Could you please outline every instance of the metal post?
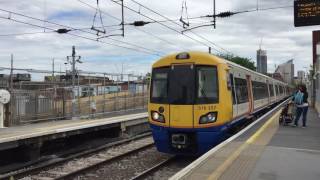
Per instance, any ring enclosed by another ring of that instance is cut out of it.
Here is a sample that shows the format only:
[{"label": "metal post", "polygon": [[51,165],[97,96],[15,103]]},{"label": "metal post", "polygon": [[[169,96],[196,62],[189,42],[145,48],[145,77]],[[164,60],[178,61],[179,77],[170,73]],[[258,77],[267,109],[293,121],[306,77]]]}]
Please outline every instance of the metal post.
[{"label": "metal post", "polygon": [[104,75],[103,86],[103,94],[104,92],[103,97],[103,113],[105,113],[105,105],[106,101],[105,92],[105,82],[106,80],[105,73],[102,75]]},{"label": "metal post", "polygon": [[6,127],[4,125],[4,115],[5,109],[4,111],[4,106],[1,102],[0,105],[0,128]]},{"label": "metal post", "polygon": [[52,81],[54,81],[54,75],[55,63],[55,59],[53,57],[52,62]]},{"label": "metal post", "polygon": [[216,0],[213,0],[213,17],[214,25],[214,29],[216,29]]},{"label": "metal post", "polygon": [[[75,47],[76,46],[72,46],[72,54],[71,59],[72,57],[71,63],[70,61],[72,68],[72,95],[73,93],[72,98],[72,119],[78,119],[75,117],[76,113],[76,104],[77,98],[76,100],[74,91],[75,85],[75,81],[76,69],[75,67],[77,62],[82,63],[80,60],[81,58],[81,56],[76,56]],[[69,57],[71,56],[67,56],[68,61],[69,63]]]},{"label": "metal post", "polygon": [[89,73],[89,86],[88,90],[89,92],[89,105],[90,113],[88,113],[92,116],[90,117],[93,117],[91,106],[91,77]]},{"label": "metal post", "polygon": [[118,84],[118,76],[116,82],[117,92],[115,94],[114,105],[115,103],[114,108],[115,106],[115,111],[117,111],[117,106],[119,93]]},{"label": "metal post", "polygon": [[[10,92],[12,97],[14,97],[13,86],[13,54],[11,54],[11,63],[10,78]],[[11,103],[9,105],[9,112],[7,114],[9,115],[7,116],[8,118],[7,120],[11,123],[7,123],[10,125],[14,124],[13,119],[13,101],[11,101]]]},{"label": "metal post", "polygon": [[81,113],[81,104],[80,100],[81,102],[80,95],[80,75],[78,71],[77,75],[78,89],[78,98],[77,96],[78,102],[78,110],[80,116]]},{"label": "metal post", "polygon": [[72,92],[73,96],[72,101],[72,119],[75,119],[75,115],[76,111],[75,113],[76,109],[75,108],[76,102],[74,89],[75,85],[75,63],[76,65],[75,56],[75,46],[72,46],[72,64],[71,62],[72,68]]},{"label": "metal post", "polygon": [[12,94],[13,88],[13,54],[11,54],[11,62],[10,77],[10,91]]},{"label": "metal post", "polygon": [[121,3],[122,9],[122,23],[121,21],[122,29],[121,27],[122,31],[122,35],[124,38],[124,0],[121,0],[122,5]]}]

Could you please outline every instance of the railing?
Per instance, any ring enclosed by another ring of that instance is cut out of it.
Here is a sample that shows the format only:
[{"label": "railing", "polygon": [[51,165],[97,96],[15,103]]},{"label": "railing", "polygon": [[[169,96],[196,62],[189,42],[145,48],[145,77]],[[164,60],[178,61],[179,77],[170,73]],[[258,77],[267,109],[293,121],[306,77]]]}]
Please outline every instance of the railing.
[{"label": "railing", "polygon": [[[14,90],[11,94],[12,98],[9,107],[10,114],[8,121],[8,126],[14,126],[24,124],[54,120],[71,119],[72,115],[79,118],[93,118],[102,117],[111,113],[122,111],[145,109],[148,101],[148,97],[147,88],[146,87],[138,91],[129,90],[116,92],[102,93],[90,94],[84,96],[78,95],[70,89],[64,88],[55,88],[43,90]],[[75,108],[72,107],[74,103]]]}]

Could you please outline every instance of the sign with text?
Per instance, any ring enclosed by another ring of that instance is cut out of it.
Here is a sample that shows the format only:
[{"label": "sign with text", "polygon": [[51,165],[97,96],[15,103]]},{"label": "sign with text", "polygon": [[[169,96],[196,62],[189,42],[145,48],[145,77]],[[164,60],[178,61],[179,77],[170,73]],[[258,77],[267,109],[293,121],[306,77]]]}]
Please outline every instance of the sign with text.
[{"label": "sign with text", "polygon": [[320,25],[320,0],[295,0],[294,3],[294,21],[295,27],[303,26]]}]

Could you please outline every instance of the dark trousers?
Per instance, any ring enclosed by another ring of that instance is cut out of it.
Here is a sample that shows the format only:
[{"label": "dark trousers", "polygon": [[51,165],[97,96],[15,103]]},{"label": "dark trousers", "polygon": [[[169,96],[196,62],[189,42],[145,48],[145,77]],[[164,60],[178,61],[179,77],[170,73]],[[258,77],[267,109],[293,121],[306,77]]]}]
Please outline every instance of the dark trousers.
[{"label": "dark trousers", "polygon": [[300,118],[300,117],[302,113],[303,126],[306,126],[306,118],[308,110],[308,106],[304,107],[297,107],[296,111],[295,126],[296,124],[298,127],[298,122]]}]

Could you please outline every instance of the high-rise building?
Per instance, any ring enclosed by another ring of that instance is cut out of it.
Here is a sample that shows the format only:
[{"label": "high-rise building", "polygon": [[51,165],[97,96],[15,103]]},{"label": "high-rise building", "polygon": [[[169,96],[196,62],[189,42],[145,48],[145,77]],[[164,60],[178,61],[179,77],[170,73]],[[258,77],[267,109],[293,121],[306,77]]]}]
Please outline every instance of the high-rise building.
[{"label": "high-rise building", "polygon": [[289,84],[292,84],[294,79],[294,68],[293,59],[290,60],[285,63],[281,64],[276,68],[275,73],[279,73],[282,77],[283,81]]},{"label": "high-rise building", "polygon": [[267,51],[265,50],[260,49],[258,50],[257,51],[257,72],[264,73],[262,74],[267,74]]},{"label": "high-rise building", "polygon": [[300,83],[304,83],[306,78],[305,75],[305,71],[299,71],[297,72],[298,78],[298,82]]}]

